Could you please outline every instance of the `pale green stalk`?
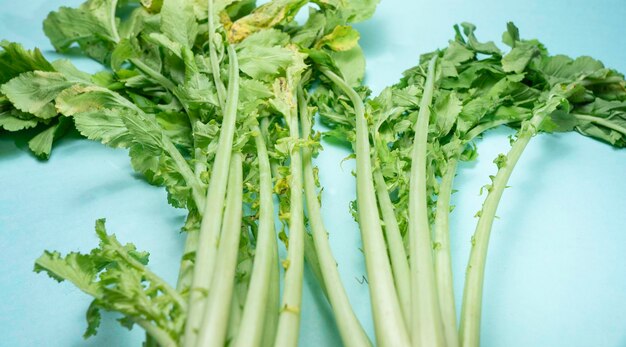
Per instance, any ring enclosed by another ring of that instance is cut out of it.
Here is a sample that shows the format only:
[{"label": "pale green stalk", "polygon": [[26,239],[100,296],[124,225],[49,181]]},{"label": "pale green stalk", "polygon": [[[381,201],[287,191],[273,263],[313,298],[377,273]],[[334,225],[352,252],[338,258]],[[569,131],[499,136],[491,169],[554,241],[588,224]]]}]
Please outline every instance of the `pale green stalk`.
[{"label": "pale green stalk", "polygon": [[271,262],[272,263],[269,284],[268,300],[266,305],[266,309],[264,317],[264,329],[260,346],[265,347],[270,347],[274,345],[278,325],[280,300],[280,273],[278,263],[277,245],[275,241],[274,243]]},{"label": "pale green stalk", "polygon": [[450,246],[449,218],[450,208],[450,202],[452,193],[454,178],[456,174],[457,158],[451,158],[446,165],[446,170],[441,180],[439,187],[439,192],[436,205],[436,211],[434,227],[434,260],[435,272],[442,323],[446,346],[451,347],[459,347],[459,339],[457,327],[457,319],[454,294],[452,270]]},{"label": "pale green stalk", "polygon": [[207,8],[208,16],[207,20],[208,30],[209,55],[210,59],[211,71],[217,91],[218,101],[222,109],[224,110],[227,99],[226,91],[224,85],[221,80],[221,76],[219,63],[215,46],[213,41],[215,33],[213,0],[207,0],[208,5]]},{"label": "pale green stalk", "polygon": [[277,249],[274,219],[273,190],[270,162],[265,141],[259,128],[256,124],[252,129],[257,150],[257,156],[259,168],[259,226],[257,235],[258,236],[247,298],[244,306],[241,324],[241,334],[238,334],[232,345],[240,347],[253,346],[258,346],[263,336],[263,331],[267,328],[265,319],[267,312],[278,308],[268,306],[270,285],[272,278],[272,271],[277,271]]},{"label": "pale green stalk", "polygon": [[460,328],[461,346],[466,347],[480,347],[480,327],[484,277],[487,253],[490,235],[499,202],[514,168],[530,140],[536,133],[542,121],[559,106],[563,98],[562,96],[552,95],[545,105],[534,112],[532,117],[527,123],[523,123],[516,139],[506,157],[506,162],[501,165],[493,181],[481,210],[480,215],[472,241],[472,246],[466,272],[466,279],[465,283],[461,316]]},{"label": "pale green stalk", "polygon": [[282,262],[285,269],[283,294],[276,337],[275,346],[280,347],[297,347],[300,326],[304,262],[304,230],[302,170],[302,160],[300,147],[294,144],[300,137],[300,133],[297,108],[293,108],[291,117],[288,122],[290,137],[295,142],[290,151],[290,166],[291,170],[290,185],[290,206],[289,231],[287,259]]},{"label": "pale green stalk", "polygon": [[[333,257],[328,238],[328,234],[324,227],[318,199],[313,169],[311,148],[305,146],[302,150],[303,159],[304,183],[309,223],[311,228],[314,243],[320,266],[321,274],[326,290],[326,294],[332,308],[337,326],[344,346],[349,347],[356,347],[371,346],[369,339],[353,311],[338,271],[336,261]],[[298,102],[303,132],[303,139],[308,139],[311,131],[311,123],[309,118],[307,101],[302,90],[298,91]]]},{"label": "pale green stalk", "polygon": [[603,118],[589,115],[575,114],[573,114],[574,117],[580,120],[591,122],[605,127],[621,133],[622,134],[626,135],[626,127],[621,126],[613,122],[611,122]]},{"label": "pale green stalk", "polygon": [[239,71],[236,54],[232,46],[228,46],[229,64],[229,80],[227,101],[211,178],[209,184],[203,217],[201,223],[189,302],[189,310],[185,330],[184,347],[190,347],[195,346],[199,327],[206,307],[206,299],[213,274],[221,227],[227,179],[228,175],[234,135],[239,91]]},{"label": "pale green stalk", "polygon": [[133,319],[134,322],[141,327],[157,342],[160,347],[178,347],[177,343],[172,338],[167,332],[159,328],[150,322],[146,320],[140,319]]},{"label": "pale green stalk", "polygon": [[447,163],[445,172],[440,183],[436,209],[434,229],[435,255],[435,273],[438,287],[440,308],[442,313],[442,320],[447,346],[457,347],[460,343],[458,331],[455,298],[453,284],[453,276],[451,264],[450,243],[449,216],[451,209],[451,196],[453,192],[453,183],[457,170],[457,166],[460,154],[467,144],[477,136],[489,130],[515,121],[510,119],[502,119],[479,124],[470,130],[463,139],[463,144],[458,148],[458,152],[451,157]]},{"label": "pale green stalk", "polygon": [[219,239],[219,246],[209,294],[205,308],[204,317],[200,329],[196,346],[201,347],[220,347],[224,346],[227,330],[227,325],[231,307],[239,249],[239,243],[241,231],[243,182],[242,163],[242,154],[233,152],[230,164],[227,195],[221,235]]},{"label": "pale green stalk", "polygon": [[385,238],[387,242],[393,274],[394,281],[404,318],[408,326],[411,319],[411,302],[410,279],[410,272],[408,260],[405,247],[394,210],[394,206],[390,198],[386,183],[380,170],[376,169],[373,175],[378,202],[383,219],[384,225]]},{"label": "pale green stalk", "polygon": [[[270,262],[270,272],[268,296],[264,318],[262,338],[260,346],[265,347],[270,347],[274,345],[276,333],[278,325],[280,300],[280,272],[278,258],[278,247],[274,224],[272,224],[272,240],[271,244],[272,248],[272,256]],[[273,189],[271,182],[271,176],[278,177],[277,170],[273,164],[268,159],[266,163],[270,165],[270,180],[264,184],[267,189],[267,193],[263,196],[271,196]],[[262,136],[266,142],[269,137],[268,131],[269,126],[269,122],[268,118],[262,118],[260,124],[260,129]],[[271,207],[272,223],[274,219],[273,199],[268,199],[266,206]],[[267,212],[268,216],[271,213]]]},{"label": "pale green stalk", "polygon": [[427,146],[430,111],[434,89],[436,56],[429,61],[426,80],[415,129],[415,136],[413,145],[410,181],[409,210],[409,241],[411,276],[411,338],[413,346],[422,346],[437,347],[445,345],[437,288],[434,271],[433,246],[428,215],[427,176]]},{"label": "pale green stalk", "polygon": [[377,343],[381,347],[400,347],[409,346],[410,342],[394,283],[380,220],[372,176],[372,165],[370,155],[370,143],[367,122],[365,118],[363,102],[358,94],[340,77],[325,67],[320,67],[320,71],[344,92],[352,102],[355,113],[356,132],[357,192],[358,217],[362,238],[369,284]]}]

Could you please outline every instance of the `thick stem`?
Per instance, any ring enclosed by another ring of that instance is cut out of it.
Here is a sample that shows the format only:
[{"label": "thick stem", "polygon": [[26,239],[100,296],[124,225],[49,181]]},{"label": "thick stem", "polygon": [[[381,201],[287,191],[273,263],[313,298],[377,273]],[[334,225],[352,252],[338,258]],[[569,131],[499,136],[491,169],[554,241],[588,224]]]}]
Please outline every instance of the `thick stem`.
[{"label": "thick stem", "polygon": [[240,295],[235,287],[232,297],[230,307],[230,313],[228,318],[227,329],[227,340],[226,345],[230,345],[230,344],[236,337],[239,333],[241,327],[241,323],[242,309],[240,301]]},{"label": "thick stem", "polygon": [[271,268],[269,288],[268,298],[264,322],[264,330],[260,346],[265,347],[270,347],[274,345],[278,325],[280,300],[280,272],[278,264],[278,255],[276,242],[274,242],[273,255],[271,261],[272,265]]},{"label": "thick stem", "polygon": [[226,203],[216,263],[208,299],[196,346],[201,347],[220,347],[224,346],[226,336],[228,319],[230,313],[239,249],[239,243],[241,232],[243,177],[242,168],[242,155],[238,153],[233,153],[230,165]]},{"label": "thick stem", "polygon": [[275,345],[277,347],[297,347],[300,326],[304,262],[304,229],[302,171],[301,149],[294,144],[300,137],[300,132],[297,111],[295,107],[288,123],[290,136],[294,143],[290,151],[290,165],[291,169],[290,188],[290,206],[289,229],[288,248],[287,259],[282,262],[285,269],[284,282],[284,287]]},{"label": "thick stem", "polygon": [[185,330],[184,347],[195,346],[200,322],[204,313],[206,300],[213,272],[221,227],[226,186],[233,143],[239,90],[239,71],[236,54],[232,46],[228,46],[229,60],[230,61],[228,95],[218,146],[208,190],[199,236],[189,302],[189,310]]},{"label": "thick stem", "polygon": [[461,346],[466,347],[479,347],[480,341],[480,330],[483,289],[485,268],[490,235],[499,202],[514,168],[531,138],[536,134],[539,127],[547,115],[551,114],[562,102],[563,97],[558,95],[552,95],[545,105],[535,111],[532,118],[522,126],[517,138],[508,153],[505,162],[499,164],[500,168],[494,178],[488,194],[483,205],[472,241],[472,246],[466,272],[460,327]]},{"label": "thick stem", "polygon": [[453,279],[451,259],[449,224],[450,202],[452,193],[454,178],[456,174],[457,159],[452,157],[447,164],[445,173],[441,180],[437,202],[434,229],[435,256],[434,260],[435,272],[437,284],[438,294],[446,346],[451,347],[455,347],[459,346],[459,340],[457,328],[457,319],[453,283]]},{"label": "thick stem", "polygon": [[429,61],[426,81],[415,128],[415,137],[413,146],[410,182],[409,213],[409,230],[411,278],[412,295],[411,300],[411,337],[413,346],[429,346],[436,347],[445,345],[437,288],[434,271],[433,246],[428,215],[427,176],[427,147],[430,110],[434,88],[436,56]]},{"label": "thick stem", "polygon": [[356,131],[357,191],[358,217],[362,236],[367,272],[369,280],[370,292],[374,322],[378,346],[385,347],[401,347],[410,345],[409,336],[407,332],[393,280],[391,268],[383,235],[373,182],[370,146],[367,121],[365,117],[363,102],[358,94],[340,77],[325,67],[320,67],[320,71],[336,85],[351,99],[355,112]]},{"label": "thick stem", "polygon": [[[302,149],[305,193],[309,222],[311,227],[313,239],[327,296],[333,310],[335,318],[344,346],[349,347],[356,347],[371,346],[369,339],[353,311],[338,271],[336,262],[332,254],[328,238],[323,222],[318,199],[313,169],[311,148],[305,147]],[[302,92],[300,90],[298,99],[304,139],[308,139],[311,131],[311,124],[308,113],[307,102]]]},{"label": "thick stem", "polygon": [[383,218],[385,235],[389,251],[394,280],[403,315],[407,325],[411,318],[411,302],[410,279],[410,271],[405,247],[396,216],[394,211],[394,207],[389,195],[388,189],[381,171],[377,169],[374,173],[375,188],[381,213]]},{"label": "thick stem", "polygon": [[235,339],[233,346],[243,347],[250,346],[258,346],[262,338],[264,329],[268,328],[264,321],[266,311],[277,309],[268,305],[270,284],[272,277],[272,271],[278,271],[277,264],[277,250],[274,219],[274,208],[272,196],[273,192],[272,179],[269,158],[265,141],[258,126],[254,125],[251,129],[255,134],[259,171],[259,198],[260,202],[259,213],[259,227],[257,235],[257,242],[249,288],[247,297],[243,312],[240,334]]},{"label": "thick stem", "polygon": [[148,321],[141,319],[134,319],[135,323],[140,326],[157,342],[160,347],[178,347],[177,343],[176,343],[168,333]]}]

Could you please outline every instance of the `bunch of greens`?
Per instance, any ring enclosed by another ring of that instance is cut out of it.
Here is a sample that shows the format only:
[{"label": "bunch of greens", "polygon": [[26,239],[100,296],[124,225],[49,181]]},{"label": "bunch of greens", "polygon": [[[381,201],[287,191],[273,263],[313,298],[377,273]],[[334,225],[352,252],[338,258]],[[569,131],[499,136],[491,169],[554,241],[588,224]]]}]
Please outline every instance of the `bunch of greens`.
[{"label": "bunch of greens", "polygon": [[[87,312],[88,327],[85,337],[96,334],[101,310],[118,311],[125,316],[119,321],[130,329],[135,323],[147,331],[147,345],[174,346],[254,346],[259,345],[296,346],[298,338],[305,250],[331,304],[345,345],[363,346],[371,344],[351,309],[330,249],[319,206],[316,173],[311,160],[319,149],[319,135],[311,132],[313,111],[308,98],[315,66],[312,59],[320,55],[351,65],[352,82],[358,84],[364,72],[364,57],[358,45],[359,34],[348,24],[369,18],[377,2],[321,2],[309,9],[309,19],[301,25],[294,21],[295,14],[309,2],[300,0],[275,0],[257,7],[253,1],[206,1],[184,0],[142,1],[88,0],[78,8],[61,7],[44,21],[44,30],[57,50],[63,52],[76,47],[109,69],[95,74],[82,73],[66,60],[49,63],[38,50],[26,51],[19,44],[3,42],[1,54],[0,123],[5,130],[16,131],[40,125],[43,130],[29,142],[37,155],[48,157],[54,140],[72,123],[82,135],[112,147],[128,149],[133,168],[150,183],[166,187],[170,205],[190,211],[183,229],[188,235],[175,290],[147,268],[148,253],[137,251],[132,244],[123,246],[104,230],[104,220],[95,225],[102,244],[88,254],[45,252],[36,262],[36,272],[44,271],[58,281],[68,280],[95,299]],[[273,193],[279,196],[279,217],[285,226],[279,236],[287,248],[287,257],[279,262],[274,220]],[[285,271],[282,299],[279,295],[279,263]],[[303,193],[306,197],[311,234],[306,232]]]},{"label": "bunch of greens", "polygon": [[[274,0],[258,6],[251,0],[125,0],[88,0],[77,8],[62,7],[44,20],[44,31],[60,53],[75,48],[108,68],[95,74],[82,73],[67,60],[48,62],[38,50],[29,51],[15,43],[0,43],[0,127],[10,132],[37,127],[38,133],[28,144],[37,155],[48,158],[54,141],[73,125],[86,138],[129,151],[132,167],[150,183],[167,188],[169,204],[189,211],[183,230],[187,238],[175,289],[147,267],[148,255],[105,231],[104,220],[95,222],[100,245],[88,254],[46,252],[36,261],[35,272],[45,272],[58,281],[68,280],[94,299],[87,312],[87,337],[97,333],[101,310],[121,312],[124,327],[141,326],[147,333],[146,346],[296,346],[298,341],[305,258],[309,263],[332,308],[343,343],[347,346],[372,345],[351,308],[330,248],[320,209],[317,173],[312,161],[320,149],[320,136],[312,127],[316,112],[331,129],[323,135],[330,141],[350,145],[355,152],[357,196],[352,208],[361,230],[377,346],[478,346],[483,282],[489,236],[500,198],[516,164],[530,140],[539,132],[576,131],[619,147],[626,147],[626,84],[622,75],[589,57],[551,56],[538,40],[521,40],[517,28],[510,22],[502,40],[511,48],[505,53],[492,42],[480,42],[471,23],[455,27],[455,37],[445,49],[422,55],[419,65],[406,71],[402,79],[373,98],[362,84],[365,62],[357,31],[349,25],[372,16],[377,1],[317,0]],[[451,269],[449,214],[458,162],[476,159],[476,140],[489,130],[506,125],[516,130],[507,153],[494,158],[499,171],[483,189],[488,193],[480,212],[469,261],[460,324],[457,328]],[[302,25],[293,18],[308,6],[308,19]],[[283,230],[276,234],[274,196]],[[287,248],[286,258],[280,260],[278,237]],[[281,298],[279,278],[280,266],[285,273]]]},{"label": "bunch of greens", "polygon": [[[447,48],[422,55],[419,65],[406,71],[399,83],[383,90],[376,98],[370,98],[366,88],[351,89],[341,81],[341,77],[323,68],[322,86],[316,90],[316,100],[323,122],[332,128],[324,134],[330,141],[351,144],[357,159],[357,183],[356,218],[362,231],[377,337],[379,345],[452,346],[478,347],[483,282],[489,236],[499,201],[515,166],[528,143],[538,132],[575,131],[624,148],[626,136],[625,120],[626,84],[622,75],[589,57],[573,59],[561,55],[551,56],[539,41],[520,39],[518,29],[510,22],[502,39],[511,49],[504,54],[493,42],[479,42],[473,25],[465,23],[455,27],[456,35]],[[499,171],[483,189],[489,193],[477,215],[478,220],[467,270],[460,325],[457,329],[451,267],[449,214],[453,207],[450,202],[458,161],[475,160],[477,154],[474,140],[489,130],[504,125],[517,129],[508,152],[493,159]]]}]

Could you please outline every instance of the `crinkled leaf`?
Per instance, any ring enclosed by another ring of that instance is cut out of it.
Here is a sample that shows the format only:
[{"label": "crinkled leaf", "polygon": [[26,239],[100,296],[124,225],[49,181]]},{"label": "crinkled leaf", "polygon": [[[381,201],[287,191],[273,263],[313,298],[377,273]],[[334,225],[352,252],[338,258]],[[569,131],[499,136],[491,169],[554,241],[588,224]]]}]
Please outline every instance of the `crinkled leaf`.
[{"label": "crinkled leaf", "polygon": [[437,99],[433,106],[432,115],[433,115],[438,132],[441,136],[448,134],[454,125],[458,116],[463,108],[461,100],[457,97],[456,93],[452,92],[450,93],[446,93]]},{"label": "crinkled leaf", "polygon": [[50,72],[55,70],[51,64],[46,60],[39,49],[27,50],[20,44],[6,41],[0,41],[0,47],[2,47],[2,51],[0,51],[0,85],[25,72],[32,71],[46,71]]},{"label": "crinkled leaf", "polygon": [[103,109],[78,113],[73,116],[76,127],[81,134],[89,139],[99,141],[112,147],[116,147],[129,148],[132,142],[132,138],[120,114],[121,110]]},{"label": "crinkled leaf", "polygon": [[73,82],[68,82],[64,76],[59,73],[53,72],[33,71],[35,72],[26,72],[14,78],[2,86],[0,90],[13,104],[16,108],[24,112],[33,114],[40,118],[47,119],[51,118],[57,115],[53,101],[61,92],[74,84]]},{"label": "crinkled leaf", "polygon": [[72,283],[81,290],[90,295],[97,297],[101,294],[101,287],[95,282],[97,274],[100,270],[97,265],[90,256],[72,252],[63,258],[60,253],[45,251],[43,255],[38,258],[35,263],[34,271],[38,273],[44,271],[52,278],[59,282],[66,280]]},{"label": "crinkled leaf", "polygon": [[294,52],[287,48],[276,46],[272,47],[258,46],[246,47],[239,51],[238,56],[240,69],[249,76],[255,79],[266,80],[272,79],[282,71],[285,71],[293,61],[294,57]]},{"label": "crinkled leaf", "polygon": [[502,67],[505,72],[510,72],[521,73],[526,67],[530,61],[538,52],[537,48],[534,45],[522,42],[520,42],[508,53],[502,58]]},{"label": "crinkled leaf", "polygon": [[169,39],[186,47],[192,47],[195,41],[198,31],[198,27],[191,0],[164,0],[160,13],[161,13],[161,30]]},{"label": "crinkled leaf", "polygon": [[254,33],[265,29],[272,28],[281,23],[291,21],[295,16],[301,7],[309,1],[305,0],[273,0],[258,7],[251,13],[235,21],[227,32],[229,41],[237,43]]},{"label": "crinkled leaf", "polygon": [[74,42],[78,43],[85,52],[91,57],[99,61],[104,62],[107,58],[114,44],[120,40],[117,27],[117,19],[114,17],[117,0],[88,0],[76,8],[61,7],[58,11],[51,12],[45,20],[43,25],[44,31],[55,48],[60,51],[66,51]]},{"label": "crinkled leaf", "polygon": [[78,113],[105,109],[120,108],[124,108],[132,110],[138,109],[133,103],[108,89],[102,87],[91,85],[75,85],[59,94],[55,101],[57,110],[60,113],[67,116],[71,116]]}]

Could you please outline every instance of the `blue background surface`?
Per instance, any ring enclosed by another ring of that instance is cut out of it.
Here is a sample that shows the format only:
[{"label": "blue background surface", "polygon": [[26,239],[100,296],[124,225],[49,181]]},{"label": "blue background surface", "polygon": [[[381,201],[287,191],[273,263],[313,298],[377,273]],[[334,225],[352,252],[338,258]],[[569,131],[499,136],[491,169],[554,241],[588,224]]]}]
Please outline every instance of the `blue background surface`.
[{"label": "blue background surface", "polygon": [[[484,347],[516,346],[626,347],[626,174],[626,152],[575,134],[541,135],[532,141],[519,163],[501,203],[492,237],[486,277],[482,338]],[[38,346],[139,346],[144,336],[138,329],[128,332],[115,323],[116,314],[106,315],[98,336],[84,341],[81,336],[85,327],[84,314],[90,299],[67,283],[58,284],[45,276],[32,273],[33,260],[45,249],[62,251],[89,251],[97,243],[92,227],[96,218],[107,217],[109,231],[116,233],[121,242],[134,242],[138,248],[151,252],[151,268],[173,284],[184,240],[178,232],[185,214],[167,205],[164,189],[150,186],[132,173],[126,151],[115,150],[75,137],[65,138],[55,146],[51,160],[43,163],[27,153],[25,138],[0,134],[0,347]],[[453,35],[452,24],[467,20],[477,25],[479,39],[499,42],[507,21],[514,20],[524,38],[539,38],[553,54],[590,55],[626,73],[625,0],[586,1],[582,0],[472,1],[388,1],[383,1],[373,19],[358,25],[367,59],[367,83],[376,92],[398,80],[402,71],[416,64],[419,54],[444,46]],[[340,163],[348,152],[328,145],[317,160],[324,189],[323,211],[341,274],[359,318],[372,336],[367,285],[359,283],[365,272],[357,227],[348,211],[348,202],[354,198],[353,161]],[[508,130],[499,130],[488,135],[479,145],[479,162],[461,166],[453,202],[457,205],[452,217],[452,247],[457,299],[461,297],[463,276],[475,221],[473,217],[482,200],[477,191],[496,170],[491,159],[508,149]],[[47,13],[61,5],[77,6],[81,1],[0,1],[0,38],[20,42],[29,47],[41,47],[48,58],[58,58],[40,28]],[[301,346],[340,346],[328,307],[311,276],[307,275],[305,286]],[[73,59],[82,70],[97,71],[99,65],[84,59]]]}]

